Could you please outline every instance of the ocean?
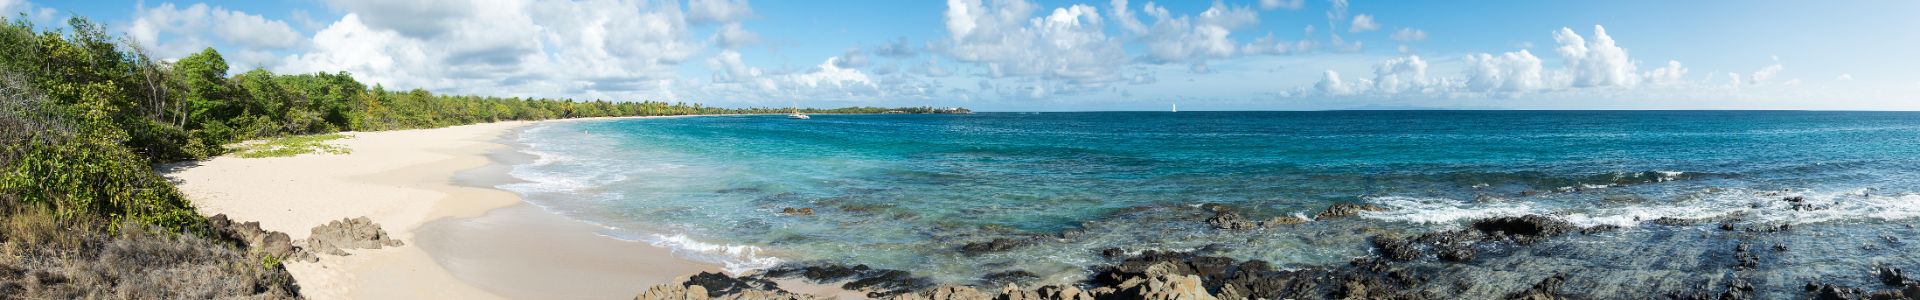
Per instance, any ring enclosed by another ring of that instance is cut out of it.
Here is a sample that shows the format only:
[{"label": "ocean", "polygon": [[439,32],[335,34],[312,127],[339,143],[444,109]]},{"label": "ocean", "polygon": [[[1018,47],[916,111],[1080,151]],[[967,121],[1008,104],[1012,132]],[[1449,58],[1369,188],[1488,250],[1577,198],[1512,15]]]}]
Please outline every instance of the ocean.
[{"label": "ocean", "polygon": [[[1412,235],[1460,228],[1473,219],[1541,214],[1583,226],[1614,225],[1620,230],[1556,238],[1542,245],[1499,249],[1471,263],[1428,262],[1423,268],[1488,276],[1599,272],[1619,277],[1623,286],[1711,284],[1734,272],[1752,272],[1762,295],[1789,295],[1810,279],[1873,285],[1874,266],[1920,266],[1920,247],[1902,239],[1920,232],[1911,226],[1920,215],[1920,113],[1761,111],[1325,111],[1321,112],[1148,112],[984,113],[965,115],[816,115],[810,120],[790,120],[778,115],[684,117],[553,123],[533,126],[510,139],[537,160],[509,172],[525,182],[500,185],[549,211],[606,227],[602,234],[674,248],[683,257],[726,264],[732,271],[745,272],[791,262],[822,261],[909,270],[945,282],[969,282],[990,273],[1021,269],[1058,283],[1086,277],[1083,267],[1103,261],[1099,250],[1207,250],[1226,256],[1295,267],[1341,264],[1374,252],[1367,237],[1380,234]],[[1351,217],[1252,230],[1220,230],[1208,225],[1201,204],[1222,204],[1253,220],[1289,215],[1310,219],[1318,212],[1341,202],[1385,208]],[[1047,236],[1039,242],[983,254],[959,251],[968,243]],[[1776,249],[1757,266],[1737,267],[1732,258],[1741,243]],[[1794,228],[1779,234],[1750,234],[1721,228],[1781,226]],[[788,208],[813,210],[811,216],[784,213]],[[1699,222],[1652,222],[1664,218]]]}]

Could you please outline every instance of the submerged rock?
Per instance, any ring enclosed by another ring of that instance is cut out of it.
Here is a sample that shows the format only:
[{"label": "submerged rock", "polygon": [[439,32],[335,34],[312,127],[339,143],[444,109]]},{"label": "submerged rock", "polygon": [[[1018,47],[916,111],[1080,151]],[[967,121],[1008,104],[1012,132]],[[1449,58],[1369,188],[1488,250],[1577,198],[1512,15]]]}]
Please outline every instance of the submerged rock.
[{"label": "submerged rock", "polygon": [[1320,219],[1322,220],[1348,217],[1357,215],[1362,212],[1375,212],[1386,211],[1386,209],[1370,204],[1361,204],[1341,203],[1334,205],[1315,215],[1315,219]]},{"label": "submerged rock", "polygon": [[1220,212],[1213,217],[1207,220],[1207,223],[1218,229],[1236,230],[1240,230],[1257,228],[1258,224],[1252,221],[1248,220],[1233,212]]},{"label": "submerged rock", "polygon": [[995,238],[989,241],[969,243],[962,245],[959,249],[962,254],[969,256],[974,256],[988,253],[1003,252],[1026,246],[1032,243],[1032,239],[1000,238]]},{"label": "submerged rock", "polygon": [[782,214],[789,216],[810,216],[814,215],[814,208],[799,208],[787,207],[782,210]]}]

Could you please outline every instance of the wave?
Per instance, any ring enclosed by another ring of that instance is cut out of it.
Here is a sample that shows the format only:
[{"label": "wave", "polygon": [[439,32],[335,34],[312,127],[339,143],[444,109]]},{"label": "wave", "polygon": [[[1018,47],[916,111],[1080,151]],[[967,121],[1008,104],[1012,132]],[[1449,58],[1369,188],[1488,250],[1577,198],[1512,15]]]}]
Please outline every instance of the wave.
[{"label": "wave", "polygon": [[1455,199],[1422,197],[1388,196],[1367,198],[1367,202],[1389,210],[1380,212],[1366,212],[1361,215],[1371,219],[1419,224],[1456,225],[1475,219],[1534,214],[1555,216],[1581,226],[1610,225],[1633,228],[1643,222],[1662,218],[1697,219],[1736,217],[1744,222],[1775,224],[1808,224],[1841,221],[1872,220],[1903,220],[1920,218],[1920,195],[1912,194],[1888,195],[1873,195],[1870,189],[1846,189],[1837,191],[1819,192],[1806,190],[1766,192],[1730,190],[1692,199],[1662,204],[1629,204],[1608,207],[1603,200],[1584,204],[1557,203],[1541,201],[1525,202],[1482,202],[1472,203]]},{"label": "wave", "polygon": [[774,267],[786,262],[779,258],[762,254],[764,250],[760,247],[749,245],[718,244],[705,242],[694,239],[683,234],[649,234],[638,240],[657,247],[667,248],[678,257],[693,260],[721,264],[724,271],[730,274],[744,274]]}]

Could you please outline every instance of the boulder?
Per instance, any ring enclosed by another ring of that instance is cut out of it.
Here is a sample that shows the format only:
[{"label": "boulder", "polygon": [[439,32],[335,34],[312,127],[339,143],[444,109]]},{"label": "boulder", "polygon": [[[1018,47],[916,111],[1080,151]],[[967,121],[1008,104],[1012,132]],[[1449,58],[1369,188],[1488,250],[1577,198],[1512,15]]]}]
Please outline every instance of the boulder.
[{"label": "boulder", "polygon": [[384,247],[394,247],[404,245],[401,241],[392,239],[379,225],[364,217],[338,220],[313,228],[307,245],[309,249],[322,253],[337,255],[347,255],[344,249],[378,249]]}]

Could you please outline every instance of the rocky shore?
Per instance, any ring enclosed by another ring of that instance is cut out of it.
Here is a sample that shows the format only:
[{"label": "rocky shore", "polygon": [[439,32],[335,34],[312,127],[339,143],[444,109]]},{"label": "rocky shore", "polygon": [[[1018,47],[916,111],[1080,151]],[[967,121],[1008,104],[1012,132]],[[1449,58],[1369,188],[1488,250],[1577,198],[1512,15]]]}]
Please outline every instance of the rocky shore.
[{"label": "rocky shore", "polygon": [[[1614,225],[1580,226],[1553,215],[1526,215],[1475,219],[1456,229],[1409,235],[1377,233],[1366,238],[1371,253],[1342,264],[1302,266],[1232,258],[1215,254],[1234,245],[1222,244],[1179,251],[1110,248],[1097,251],[1106,262],[1084,267],[1084,277],[1068,283],[1043,283],[1037,275],[1018,270],[993,273],[968,283],[937,282],[909,271],[817,262],[795,263],[738,277],[708,272],[686,277],[678,283],[654,286],[635,299],[814,299],[819,297],[784,291],[775,280],[795,280],[834,285],[878,299],[1563,299],[1667,298],[1672,299],[1920,299],[1920,283],[1893,266],[1868,266],[1874,284],[1862,284],[1855,278],[1815,278],[1789,283],[1779,271],[1770,271],[1790,249],[1786,242],[1764,243],[1797,229],[1792,225],[1746,221],[1737,216],[1712,219],[1663,218],[1643,221],[1644,227],[1626,230]],[[1303,223],[1332,221],[1384,209],[1362,204],[1337,204],[1307,219],[1295,216],[1279,216],[1257,221],[1240,215],[1233,207],[1209,204],[1195,207],[1211,216],[1192,220],[1220,231],[1279,229]],[[1695,257],[1650,257],[1637,269],[1578,259],[1590,255],[1590,259],[1683,252],[1658,243],[1693,243],[1708,245],[1731,244],[1727,249],[1695,253]],[[954,249],[964,255],[981,255],[1038,244],[1073,235],[1066,233],[1025,238],[1001,238],[962,244]],[[1654,246],[1617,246],[1593,242],[1614,239],[1634,239]],[[1693,269],[1685,272],[1665,270],[1671,264]],[[1692,232],[1692,237],[1675,239],[1675,232]],[[1890,235],[1878,238],[1892,244],[1899,240]]]}]

